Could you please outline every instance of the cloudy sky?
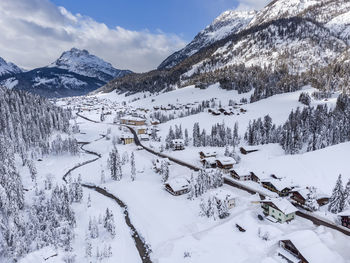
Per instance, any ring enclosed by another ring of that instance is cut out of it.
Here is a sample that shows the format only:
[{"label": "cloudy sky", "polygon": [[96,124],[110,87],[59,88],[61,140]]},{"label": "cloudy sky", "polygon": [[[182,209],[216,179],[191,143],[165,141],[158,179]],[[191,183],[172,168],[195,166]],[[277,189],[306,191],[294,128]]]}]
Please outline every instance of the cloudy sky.
[{"label": "cloudy sky", "polygon": [[222,12],[228,9],[261,9],[269,0],[131,0],[9,0],[0,0],[0,56],[26,69],[45,66],[57,59],[63,51],[68,50],[74,47],[86,49],[91,53],[101,57],[118,68],[125,69],[130,69],[136,72],[143,72],[154,68],[170,54],[181,48],[193,38],[197,32],[203,28]]}]

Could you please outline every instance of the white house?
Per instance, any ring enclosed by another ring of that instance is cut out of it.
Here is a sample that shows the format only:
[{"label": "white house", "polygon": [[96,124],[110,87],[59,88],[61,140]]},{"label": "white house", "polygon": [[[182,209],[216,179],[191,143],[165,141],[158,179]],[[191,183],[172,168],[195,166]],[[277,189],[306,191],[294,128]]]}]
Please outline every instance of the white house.
[{"label": "white house", "polygon": [[288,200],[281,198],[275,198],[273,199],[268,199],[260,201],[262,204],[263,211],[264,213],[270,221],[274,222],[278,222],[282,223],[293,220],[295,218],[295,214],[298,209],[291,204]]}]

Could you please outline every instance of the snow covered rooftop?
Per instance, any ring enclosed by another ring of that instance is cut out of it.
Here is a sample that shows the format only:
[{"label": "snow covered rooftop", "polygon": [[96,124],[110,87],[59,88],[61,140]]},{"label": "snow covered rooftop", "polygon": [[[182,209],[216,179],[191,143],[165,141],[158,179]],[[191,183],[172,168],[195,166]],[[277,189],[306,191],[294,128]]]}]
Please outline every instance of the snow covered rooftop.
[{"label": "snow covered rooftop", "polygon": [[231,157],[220,157],[222,158],[217,158],[217,159],[222,165],[226,165],[235,164],[237,163],[235,159]]},{"label": "snow covered rooftop", "polygon": [[216,162],[216,158],[214,157],[209,157],[202,159],[204,160],[208,163],[211,164],[215,164]]},{"label": "snow covered rooftop", "polygon": [[184,140],[182,139],[175,139],[171,141],[175,144],[184,144]]},{"label": "snow covered rooftop", "polygon": [[337,214],[339,216],[350,216],[350,209],[348,210],[347,210]]},{"label": "snow covered rooftop", "polygon": [[204,156],[216,156],[217,154],[217,152],[215,151],[203,151],[199,152],[204,154]]},{"label": "snow covered rooftop", "polygon": [[297,211],[298,211],[298,209],[292,205],[289,201],[283,198],[278,198],[274,199],[267,199],[261,202],[271,203],[275,205],[278,209],[286,215],[293,213]]},{"label": "snow covered rooftop", "polygon": [[298,231],[285,236],[284,240],[290,240],[293,244],[299,251],[306,260],[310,263],[321,263],[338,262],[337,257],[329,248],[325,246],[313,231],[309,230],[304,230]]},{"label": "snow covered rooftop", "polygon": [[123,139],[132,139],[135,137],[131,134],[122,134],[120,138]]},{"label": "snow covered rooftop", "polygon": [[189,181],[186,178],[182,177],[177,177],[168,181],[167,183],[173,190],[175,192],[183,190],[188,189],[189,185]]},{"label": "snow covered rooftop", "polygon": [[286,188],[292,189],[294,186],[295,185],[291,182],[289,182],[287,181],[282,179],[280,180],[278,179],[268,178],[263,180],[261,181],[263,182],[269,182],[275,186],[277,190],[281,191]]},{"label": "snow covered rooftop", "polygon": [[145,121],[145,119],[137,117],[129,116],[124,116],[126,117],[122,117],[121,120],[132,121]]},{"label": "snow covered rooftop", "polygon": [[[311,191],[307,188],[297,188],[299,189],[294,189],[293,192],[297,192],[305,199],[307,199],[307,196],[310,192]],[[316,197],[317,199],[321,198],[325,198],[330,197],[324,193],[321,192],[317,190],[316,193]]]}]

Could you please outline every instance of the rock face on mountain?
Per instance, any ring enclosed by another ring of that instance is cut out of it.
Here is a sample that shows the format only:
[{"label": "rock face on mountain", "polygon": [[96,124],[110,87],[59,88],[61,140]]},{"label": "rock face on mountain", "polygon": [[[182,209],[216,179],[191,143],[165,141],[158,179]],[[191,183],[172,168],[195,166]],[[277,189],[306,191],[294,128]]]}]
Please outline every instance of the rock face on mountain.
[{"label": "rock face on mountain", "polygon": [[[259,12],[239,13],[229,11],[222,14],[209,26],[199,33],[189,45],[169,57],[161,64],[157,70],[142,74],[135,74],[116,80],[112,80],[96,92],[109,92],[113,90],[122,93],[134,93],[143,91],[158,92],[179,88],[193,84],[204,87],[216,82],[220,82],[222,87],[246,92],[253,89],[258,90],[264,95],[256,94],[255,99],[273,95],[277,93],[291,91],[308,84],[326,90],[333,90],[342,85],[338,79],[330,79],[336,75],[345,83],[345,79],[350,73],[350,58],[348,50],[350,43],[350,0],[274,0]],[[258,79],[268,81],[272,90],[267,91],[263,89]]]},{"label": "rock face on mountain", "polygon": [[113,79],[122,77],[133,72],[126,70],[119,70],[114,68],[111,64],[106,62],[100,58],[89,53],[88,51],[74,48],[65,52],[53,63],[46,67],[34,69],[26,72],[18,71],[13,71],[12,73],[0,76],[0,85],[10,88],[25,90],[34,93],[47,97],[60,97],[84,95],[104,85],[109,81]]},{"label": "rock face on mountain", "polygon": [[245,28],[255,15],[256,13],[255,11],[245,12],[239,12],[230,10],[225,12],[215,19],[212,23],[199,33],[196,36],[193,41],[189,43],[186,47],[170,56],[164,61],[160,65],[157,69],[168,69],[176,65],[188,57],[196,53],[201,49],[207,47],[213,43],[219,40],[223,39],[228,36],[240,32],[244,28]]},{"label": "rock face on mountain", "polygon": [[0,57],[0,77],[8,75],[12,75],[14,74],[21,73],[22,71],[19,67],[14,64],[10,62],[6,62],[3,58]]},{"label": "rock face on mountain", "polygon": [[56,67],[62,69],[64,69],[77,74],[93,78],[96,78],[104,82],[107,82],[112,79],[122,77],[133,72],[126,70],[120,70],[116,69],[109,63],[96,56],[91,54],[86,50],[81,50],[74,48],[63,53],[60,58],[50,65],[50,67]]}]

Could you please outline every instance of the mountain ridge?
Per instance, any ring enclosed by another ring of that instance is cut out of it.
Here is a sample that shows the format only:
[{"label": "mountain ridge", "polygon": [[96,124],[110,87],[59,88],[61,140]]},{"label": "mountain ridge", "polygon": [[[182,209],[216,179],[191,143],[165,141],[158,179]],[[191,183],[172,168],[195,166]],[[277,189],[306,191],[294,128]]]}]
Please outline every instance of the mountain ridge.
[{"label": "mountain ridge", "polygon": [[109,63],[96,56],[91,54],[86,50],[81,50],[73,47],[71,50],[63,52],[59,58],[48,66],[33,69],[25,72],[21,71],[15,71],[5,75],[0,75],[0,84],[8,88],[13,89],[25,90],[34,93],[47,97],[60,97],[84,95],[102,86],[112,79],[122,77],[133,72],[128,70],[120,70],[115,68]]}]

